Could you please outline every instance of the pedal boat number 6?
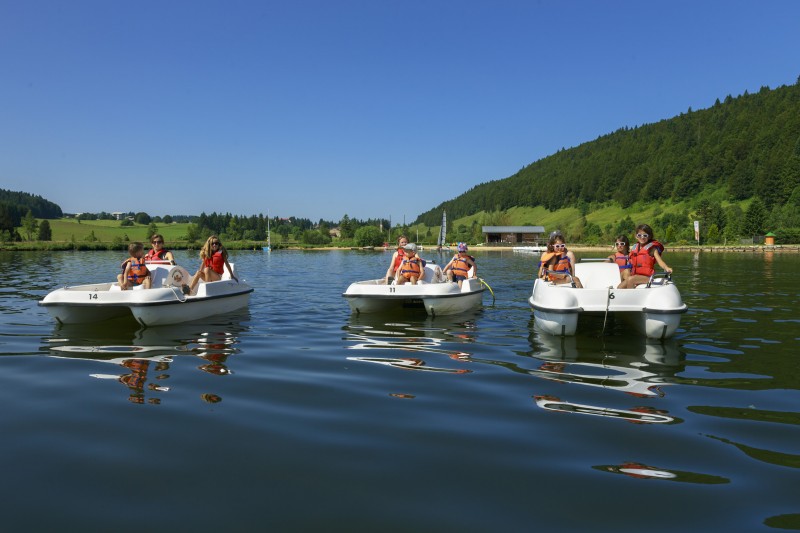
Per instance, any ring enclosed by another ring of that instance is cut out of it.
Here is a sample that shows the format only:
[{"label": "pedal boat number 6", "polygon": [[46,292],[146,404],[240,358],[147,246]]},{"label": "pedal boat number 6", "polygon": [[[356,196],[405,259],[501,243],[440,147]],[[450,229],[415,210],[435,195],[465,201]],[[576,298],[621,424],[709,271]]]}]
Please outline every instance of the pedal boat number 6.
[{"label": "pedal boat number 6", "polygon": [[407,283],[398,286],[393,282],[387,285],[384,278],[351,283],[342,296],[347,299],[352,312],[357,314],[366,313],[392,312],[423,309],[431,316],[453,315],[473,310],[481,305],[484,289],[482,282],[477,278],[470,278],[463,280],[461,286],[454,282],[449,282],[438,265],[426,265],[423,280],[414,285]]},{"label": "pedal boat number 6", "polygon": [[[68,286],[54,290],[38,303],[47,310],[56,321],[63,324],[89,323],[131,315],[141,326],[153,326],[183,323],[233,311],[248,305],[253,288],[243,281],[232,280],[226,269],[221,280],[197,285],[195,294],[187,295],[182,292],[182,285],[190,283],[191,277],[184,267],[176,266],[147,264],[151,277],[151,289],[144,289],[141,285],[124,291],[114,282]],[[234,264],[230,266],[235,271]]]},{"label": "pedal boat number 6", "polygon": [[665,339],[673,336],[680,324],[681,317],[688,309],[669,274],[654,274],[646,284],[639,285],[634,289],[617,289],[620,279],[618,265],[606,262],[580,262],[575,264],[575,276],[581,280],[583,288],[576,288],[570,283],[558,285],[541,279],[535,280],[529,303],[533,311],[536,328],[548,334],[559,336],[571,336],[575,334],[580,316],[584,314],[592,314],[606,317],[611,314],[627,319],[642,334],[651,339]]}]

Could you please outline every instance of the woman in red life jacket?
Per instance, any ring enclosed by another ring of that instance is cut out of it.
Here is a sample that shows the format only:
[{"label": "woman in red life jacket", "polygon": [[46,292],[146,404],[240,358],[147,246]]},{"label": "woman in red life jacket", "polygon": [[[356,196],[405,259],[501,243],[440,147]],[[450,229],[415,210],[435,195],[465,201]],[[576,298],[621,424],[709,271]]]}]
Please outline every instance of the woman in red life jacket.
[{"label": "woman in red life jacket", "polygon": [[650,277],[655,271],[656,262],[662,269],[668,273],[672,273],[673,270],[662,260],[661,255],[664,251],[664,246],[653,237],[653,230],[648,224],[641,224],[636,229],[636,235],[637,243],[631,248],[629,257],[631,265],[631,273],[627,280],[620,283],[618,289],[633,288],[637,285],[647,283]]},{"label": "woman in red life jacket", "polygon": [[223,268],[227,268],[231,278],[238,282],[228,262],[228,253],[217,236],[212,234],[203,246],[200,252],[201,265],[199,269],[193,277],[189,286],[183,285],[183,292],[187,294],[194,294],[196,285],[201,279],[205,282],[211,282],[220,280],[224,272]]},{"label": "woman in red life jacket", "polygon": [[[150,241],[153,247],[144,256],[144,261],[148,264],[165,264],[174,265],[175,261],[172,253],[164,248],[164,238],[159,234],[155,234],[151,237]],[[132,258],[128,257],[121,263],[120,267],[123,272]]]},{"label": "woman in red life jacket", "polygon": [[576,288],[583,288],[579,278],[574,276],[574,264],[576,260],[574,253],[567,250],[564,237],[560,232],[555,231],[551,233],[547,246],[547,251],[543,253],[540,259],[538,275],[540,278],[555,284],[562,284],[574,282]]},{"label": "woman in red life jacket", "polygon": [[450,282],[457,282],[460,287],[463,281],[469,277],[469,271],[471,267],[473,271],[472,278],[477,277],[477,267],[474,258],[466,253],[468,249],[466,243],[458,243],[457,248],[457,253],[443,269],[447,276]]},{"label": "woman in red life jacket", "polygon": [[404,246],[404,255],[400,265],[395,272],[397,285],[401,285],[409,281],[413,285],[424,278],[424,273],[425,261],[420,258],[416,255],[416,246],[413,242]]},{"label": "woman in red life jacket", "polygon": [[154,234],[150,240],[152,247],[145,256],[145,262],[149,264],[164,264],[175,265],[175,260],[173,254],[168,250],[164,248],[164,239],[162,235],[158,234]]},{"label": "woman in red life jacket", "polygon": [[613,254],[607,257],[608,261],[616,263],[619,268],[621,281],[625,281],[629,277],[632,266],[629,259],[630,249],[630,244],[627,236],[623,235],[619,235],[616,239],[615,244],[615,250]]},{"label": "woman in red life jacket", "polygon": [[398,245],[397,249],[393,254],[385,276],[385,282],[388,286],[396,276],[395,273],[403,259],[405,252],[404,247],[409,243],[408,238],[404,235],[400,235],[398,239]]},{"label": "woman in red life jacket", "polygon": [[118,281],[122,290],[126,290],[135,286],[142,285],[144,289],[149,289],[151,284],[151,280],[149,271],[146,266],[143,258],[144,254],[144,248],[141,242],[134,242],[129,244],[129,258],[125,265],[124,272],[118,276]]}]

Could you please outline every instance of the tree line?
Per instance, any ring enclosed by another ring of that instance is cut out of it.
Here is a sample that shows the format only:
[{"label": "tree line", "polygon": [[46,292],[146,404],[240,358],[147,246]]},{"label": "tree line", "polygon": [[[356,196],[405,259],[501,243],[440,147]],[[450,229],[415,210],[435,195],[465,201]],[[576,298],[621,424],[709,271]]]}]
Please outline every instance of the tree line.
[{"label": "tree line", "polygon": [[58,205],[39,196],[23,192],[0,189],[0,238],[11,240],[16,232],[16,228],[22,226],[23,219],[30,213],[30,217],[48,219],[60,218],[63,214],[61,209]]}]

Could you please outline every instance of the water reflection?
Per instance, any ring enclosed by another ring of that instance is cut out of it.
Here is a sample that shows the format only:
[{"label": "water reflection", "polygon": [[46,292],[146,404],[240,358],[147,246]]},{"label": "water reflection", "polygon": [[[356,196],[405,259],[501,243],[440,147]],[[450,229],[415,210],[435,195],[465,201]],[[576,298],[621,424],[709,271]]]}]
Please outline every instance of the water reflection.
[{"label": "water reflection", "polygon": [[[52,357],[93,362],[104,365],[113,365],[116,369],[100,372],[90,372],[89,376],[97,379],[115,380],[126,387],[130,403],[156,405],[161,403],[163,395],[170,392],[170,370],[176,371],[176,358],[199,358],[201,362],[197,369],[216,376],[225,376],[233,374],[228,361],[231,356],[238,353],[239,336],[244,329],[239,323],[246,313],[231,321],[219,321],[210,323],[202,322],[152,328],[140,328],[127,321],[106,321],[101,328],[91,324],[65,325],[55,325],[52,335],[43,339],[44,345],[41,349]],[[213,392],[204,391],[198,395],[205,402],[216,403],[222,400],[221,396]],[[186,365],[179,365],[180,372],[185,369]]]},{"label": "water reflection", "polygon": [[[528,371],[532,375],[550,381],[624,393],[637,398],[655,401],[665,396],[664,388],[677,382],[676,374],[683,370],[682,355],[678,345],[673,339],[663,342],[652,342],[640,337],[592,337],[588,336],[556,337],[540,333],[531,324],[529,338],[531,349],[528,355],[541,361],[539,367]],[[538,394],[533,396],[537,406],[548,411],[599,416],[624,420],[634,423],[676,423],[681,421],[654,403],[621,408],[575,402],[548,394]]]},{"label": "water reflection", "polygon": [[597,470],[618,474],[622,474],[637,479],[648,479],[703,484],[722,484],[731,483],[728,478],[706,474],[664,468],[651,466],[641,463],[629,461],[616,465],[599,465],[591,467]]},{"label": "water reflection", "polygon": [[[474,342],[475,328],[474,318],[466,317],[439,317],[416,321],[400,322],[386,322],[385,318],[373,315],[352,315],[343,329],[347,335],[342,339],[351,344],[346,347],[351,350],[372,350],[387,351],[391,354],[404,355],[410,352],[414,357],[352,356],[347,360],[378,364],[400,369],[458,374],[464,374],[472,371],[462,367],[442,366],[445,358],[459,362],[469,360],[470,354],[466,349],[468,344]],[[437,360],[436,366],[429,365],[427,359]]]}]

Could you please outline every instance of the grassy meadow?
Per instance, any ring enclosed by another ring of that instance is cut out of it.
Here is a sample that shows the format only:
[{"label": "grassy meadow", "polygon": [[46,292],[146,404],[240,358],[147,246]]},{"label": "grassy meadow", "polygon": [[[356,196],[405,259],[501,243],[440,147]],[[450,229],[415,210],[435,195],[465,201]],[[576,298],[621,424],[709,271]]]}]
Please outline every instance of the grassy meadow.
[{"label": "grassy meadow", "polygon": [[[52,242],[89,242],[93,233],[98,242],[110,243],[116,240],[148,242],[150,235],[148,235],[148,225],[136,224],[132,226],[121,226],[120,221],[112,220],[85,220],[81,221],[71,218],[64,218],[49,221],[52,232]],[[158,230],[164,237],[166,242],[171,243],[186,242],[188,223],[174,223],[172,224],[157,224]]]}]

